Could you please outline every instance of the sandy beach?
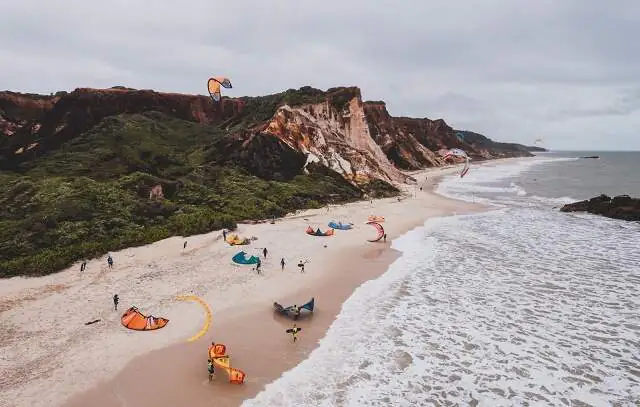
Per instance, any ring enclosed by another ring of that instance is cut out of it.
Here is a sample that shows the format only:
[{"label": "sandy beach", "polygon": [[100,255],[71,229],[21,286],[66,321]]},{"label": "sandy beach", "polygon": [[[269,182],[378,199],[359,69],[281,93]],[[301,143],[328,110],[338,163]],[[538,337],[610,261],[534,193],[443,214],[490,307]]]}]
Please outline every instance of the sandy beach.
[{"label": "sandy beach", "polygon": [[[458,172],[459,168],[435,169],[413,173],[423,189],[410,185],[404,186],[404,197],[366,201],[295,213],[271,223],[251,225],[241,224],[236,232],[241,236],[258,238],[246,246],[230,246],[223,241],[221,231],[186,238],[176,237],[145,246],[111,253],[115,262],[113,270],[107,267],[106,257],[89,261],[85,272],[80,272],[80,263],[55,275],[30,279],[16,278],[4,280],[0,286],[0,406],[155,406],[237,406],[301,361],[311,352],[339,312],[342,304],[360,284],[382,274],[399,254],[389,247],[391,240],[420,225],[430,217],[482,210],[481,206],[447,199],[432,192],[432,185],[439,176]],[[207,346],[212,340],[226,344],[232,365],[247,373],[244,385],[231,385],[223,372],[218,372],[213,382],[208,382],[206,371]],[[311,318],[298,322],[303,330],[295,345],[284,331],[293,322],[274,314],[272,304],[277,301],[285,305],[305,303],[313,296],[316,300],[316,310]],[[157,331],[139,332],[126,329],[120,323],[121,313],[134,304],[142,313],[169,318],[168,326]],[[250,269],[232,264],[231,257],[241,249],[258,256],[265,247],[269,250],[260,275]],[[209,304],[213,312],[212,326],[198,341],[186,343],[205,323],[205,310],[197,303],[177,300],[175,296],[195,294]],[[308,225],[325,230],[330,220],[355,223],[354,230],[338,231],[331,237],[307,236],[304,231]],[[387,242],[369,243],[365,240],[375,237],[375,230],[365,223],[369,215],[384,216]],[[112,296],[116,293],[121,297],[118,312],[113,309]],[[307,261],[304,274],[295,265],[301,260]],[[280,267],[281,257],[288,263],[283,271]],[[97,319],[101,321],[91,325],[84,324]]]}]

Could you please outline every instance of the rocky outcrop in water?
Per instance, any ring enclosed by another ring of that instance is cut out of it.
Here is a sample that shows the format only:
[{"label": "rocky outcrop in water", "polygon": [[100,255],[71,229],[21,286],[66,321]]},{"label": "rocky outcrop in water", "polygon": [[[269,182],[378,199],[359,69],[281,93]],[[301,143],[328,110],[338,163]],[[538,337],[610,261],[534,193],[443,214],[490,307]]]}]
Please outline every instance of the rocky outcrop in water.
[{"label": "rocky outcrop in water", "polygon": [[640,221],[640,199],[631,197],[627,195],[621,195],[612,198],[603,194],[602,195],[586,200],[564,205],[560,210],[562,212],[586,212],[611,218],[629,221]]}]

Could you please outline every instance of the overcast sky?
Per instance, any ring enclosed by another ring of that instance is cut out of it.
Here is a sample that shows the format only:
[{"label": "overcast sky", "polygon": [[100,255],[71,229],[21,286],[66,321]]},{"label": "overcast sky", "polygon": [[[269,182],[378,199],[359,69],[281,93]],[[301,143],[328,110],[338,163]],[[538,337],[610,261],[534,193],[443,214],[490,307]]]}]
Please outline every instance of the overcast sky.
[{"label": "overcast sky", "polygon": [[543,137],[546,147],[557,149],[640,149],[640,0],[320,0],[268,0],[262,1],[170,0],[9,0],[0,2],[0,89],[46,93],[83,87],[107,87],[118,85],[167,91],[206,94],[206,79],[213,74],[229,75],[235,88],[224,91],[227,96],[260,95],[308,85],[323,89],[344,85],[358,85],[367,100],[386,100],[390,114],[444,119],[455,128],[480,132],[496,140],[529,143]]}]

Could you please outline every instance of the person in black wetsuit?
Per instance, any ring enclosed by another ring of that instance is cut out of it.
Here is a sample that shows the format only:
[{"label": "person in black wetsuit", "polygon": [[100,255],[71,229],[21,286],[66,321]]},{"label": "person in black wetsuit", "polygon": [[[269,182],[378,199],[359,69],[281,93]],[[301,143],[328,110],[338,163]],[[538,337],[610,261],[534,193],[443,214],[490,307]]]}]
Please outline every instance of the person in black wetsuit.
[{"label": "person in black wetsuit", "polygon": [[114,310],[117,311],[117,307],[119,302],[119,298],[118,294],[114,294],[113,299],[114,306]]},{"label": "person in black wetsuit", "polygon": [[209,380],[211,381],[215,373],[214,365],[212,359],[209,358],[208,361],[208,370]]},{"label": "person in black wetsuit", "polygon": [[263,249],[263,253],[265,260],[267,257],[267,255],[268,251],[266,247]]},{"label": "person in black wetsuit", "polygon": [[281,269],[284,270],[285,264],[285,260],[286,259],[282,258],[280,263],[281,265]]}]

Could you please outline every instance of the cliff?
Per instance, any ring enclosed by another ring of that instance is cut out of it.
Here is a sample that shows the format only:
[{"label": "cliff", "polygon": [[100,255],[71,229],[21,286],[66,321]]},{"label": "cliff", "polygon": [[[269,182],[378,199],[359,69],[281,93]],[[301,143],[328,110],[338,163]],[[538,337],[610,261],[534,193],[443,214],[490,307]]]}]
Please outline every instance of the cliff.
[{"label": "cliff", "polygon": [[[69,93],[60,92],[54,96],[42,96],[0,91],[0,153],[0,170],[13,170],[34,159],[57,149],[95,126],[106,118],[122,114],[132,114],[156,111],[178,119],[215,127],[219,131],[228,132],[228,137],[221,143],[227,147],[225,156],[241,161],[251,172],[264,178],[290,178],[304,169],[307,162],[318,162],[336,171],[356,184],[378,179],[390,182],[401,182],[406,178],[398,169],[416,169],[444,164],[437,153],[441,148],[463,148],[474,160],[530,155],[527,147],[516,144],[498,143],[476,133],[454,130],[441,119],[435,120],[390,116],[383,102],[363,102],[359,88],[333,88],[325,92],[308,87],[263,97],[226,99],[214,104],[207,96],[166,93],[117,87],[109,89],[93,89],[81,88]],[[299,164],[303,155],[305,163]]]},{"label": "cliff", "polygon": [[0,218],[0,276],[49,273],[65,267],[81,258],[100,255],[112,250],[151,242],[174,235],[189,235],[223,227],[233,228],[237,221],[275,217],[299,209],[317,207],[330,202],[344,202],[370,196],[389,196],[399,193],[394,185],[409,178],[400,170],[442,165],[437,149],[460,147],[476,159],[529,155],[524,146],[497,143],[468,131],[464,138],[443,121],[390,116],[382,102],[363,102],[360,89],[353,87],[334,88],[324,91],[308,87],[260,97],[226,98],[215,104],[208,96],[167,93],[118,87],[109,89],[82,89],[46,96],[0,91]]}]

